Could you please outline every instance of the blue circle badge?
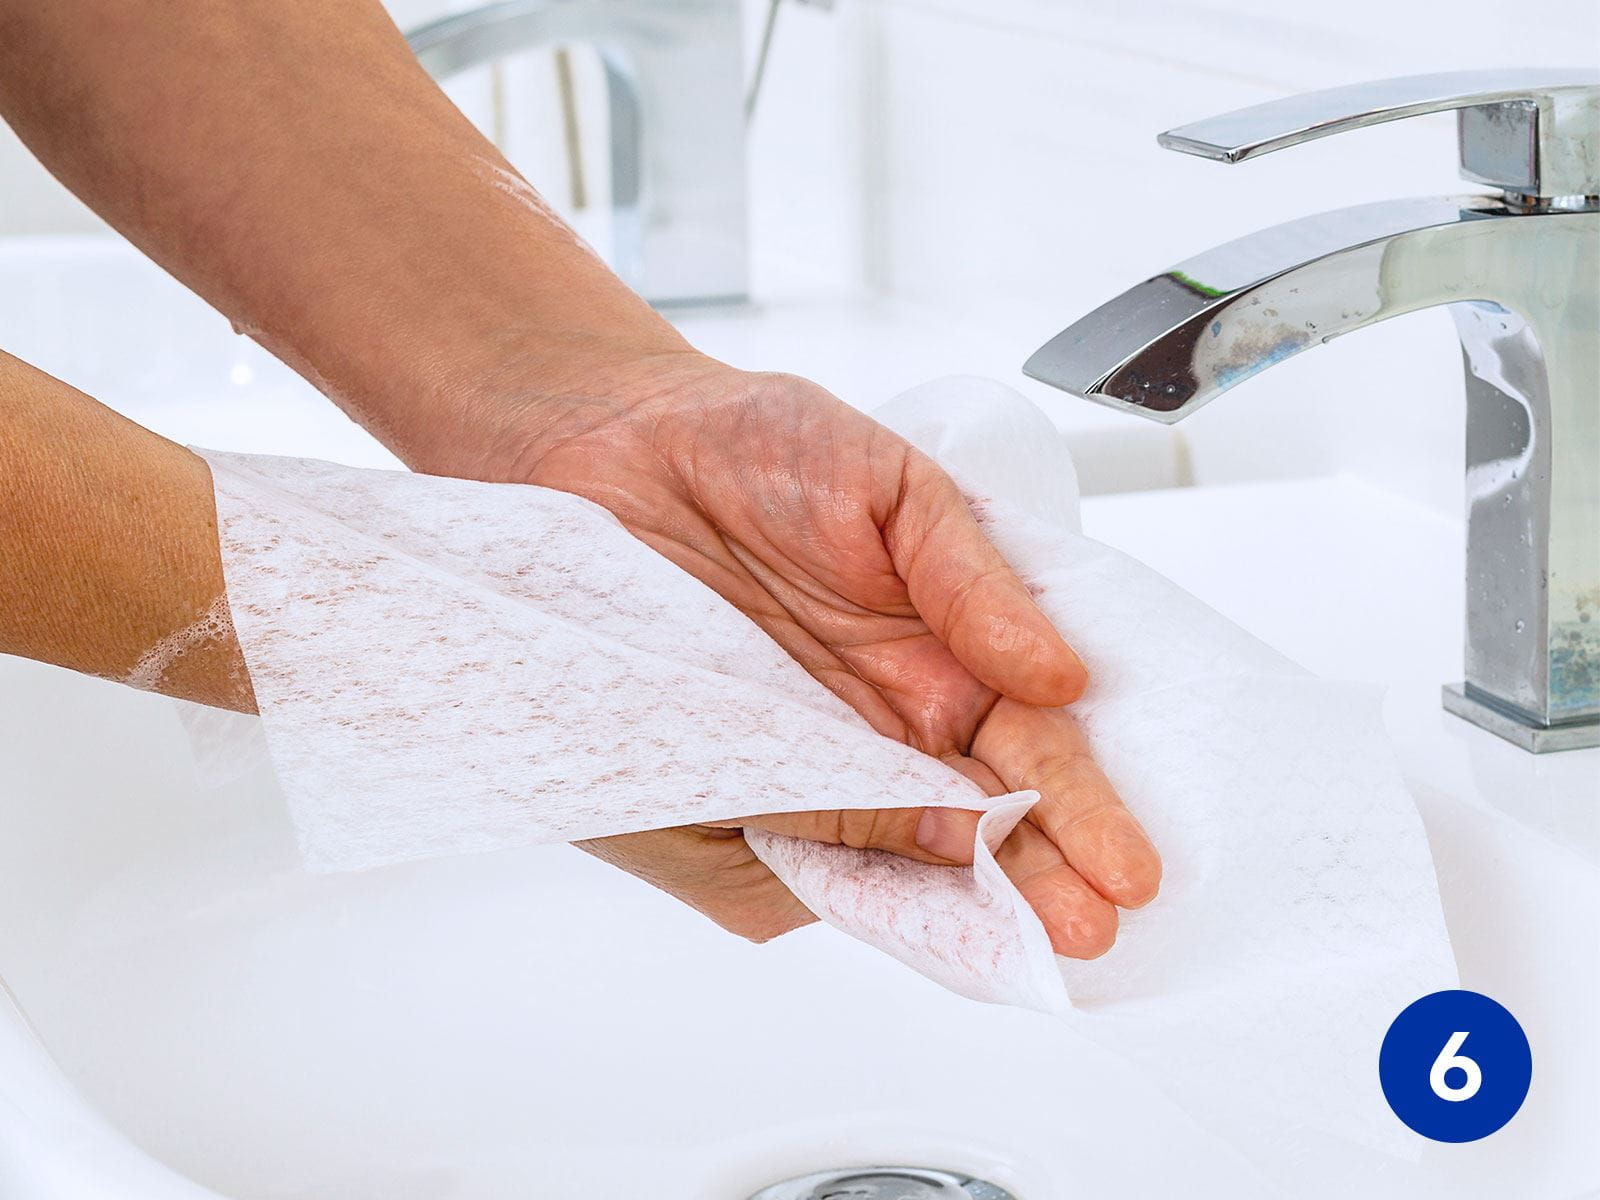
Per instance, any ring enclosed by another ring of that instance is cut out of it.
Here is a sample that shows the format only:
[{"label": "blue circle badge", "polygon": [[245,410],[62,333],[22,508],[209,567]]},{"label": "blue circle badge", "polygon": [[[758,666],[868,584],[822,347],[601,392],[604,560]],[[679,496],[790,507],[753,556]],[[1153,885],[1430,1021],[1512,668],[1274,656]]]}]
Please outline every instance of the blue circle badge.
[{"label": "blue circle badge", "polygon": [[1488,997],[1472,991],[1454,990],[1433,993],[1410,1004],[1392,1023],[1383,1040],[1379,1058],[1380,1085],[1393,1112],[1412,1130],[1434,1141],[1458,1143],[1482,1139],[1503,1127],[1517,1113],[1529,1090],[1532,1068],[1530,1047],[1524,1031],[1509,1011]]}]

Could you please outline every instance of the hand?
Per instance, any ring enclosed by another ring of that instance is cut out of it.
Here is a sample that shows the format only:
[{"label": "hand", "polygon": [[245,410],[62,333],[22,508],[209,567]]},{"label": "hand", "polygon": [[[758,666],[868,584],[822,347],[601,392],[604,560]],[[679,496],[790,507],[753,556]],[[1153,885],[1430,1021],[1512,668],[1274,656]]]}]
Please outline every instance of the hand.
[{"label": "hand", "polygon": [[[53,172],[140,246],[319,387],[414,467],[472,477],[533,482],[577,492],[609,508],[642,539],[721,592],[881,731],[945,759],[992,791],[1032,785],[1046,798],[1003,848],[1002,861],[1045,920],[1059,951],[1084,957],[1105,950],[1115,934],[1116,909],[1153,897],[1160,870],[1153,850],[1091,762],[1062,706],[1083,690],[1083,669],[982,536],[949,479],[903,441],[803,380],[738,373],[700,356],[574,238],[427,77],[377,0],[327,5],[190,5],[175,23],[169,6],[84,3],[7,5],[0,40],[0,110]],[[744,934],[766,937],[806,918],[728,831],[687,830],[608,841],[603,850]],[[966,861],[974,817],[888,812],[759,819],[767,827],[944,861]],[[208,686],[192,694],[245,706],[249,691]],[[248,53],[252,86],[239,87],[236,65]],[[73,72],[37,70],[45,62],[73,62]],[[175,606],[180,625],[202,608]]]},{"label": "hand", "polygon": [[[519,410],[503,437],[511,453],[489,465],[488,475],[575,492],[607,507],[640,539],[721,593],[882,733],[939,757],[993,794],[1035,787],[1043,799],[1002,848],[998,860],[1042,918],[1058,953],[1083,959],[1104,953],[1116,938],[1117,908],[1143,905],[1156,894],[1161,869],[1155,850],[1094,763],[1065,705],[1083,693],[1086,671],[982,533],[957,489],[937,465],[902,439],[804,379],[739,372],[692,352],[657,355]],[[933,863],[970,863],[977,814],[935,809],[784,814],[596,840],[584,847],[667,890],[742,936],[765,940],[813,918],[749,850],[736,828],[742,824],[817,840],[884,849]]]}]

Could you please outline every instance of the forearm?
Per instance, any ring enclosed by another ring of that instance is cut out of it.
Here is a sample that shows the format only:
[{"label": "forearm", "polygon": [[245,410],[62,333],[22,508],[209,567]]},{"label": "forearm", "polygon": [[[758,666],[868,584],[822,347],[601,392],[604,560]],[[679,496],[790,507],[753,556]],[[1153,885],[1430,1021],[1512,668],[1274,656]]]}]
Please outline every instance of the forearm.
[{"label": "forearm", "polygon": [[376,0],[227,0],[201,5],[165,0],[0,1],[0,111],[54,174],[135,243],[322,389],[415,466],[448,473],[483,474],[484,432],[504,402],[562,393],[618,359],[684,351],[683,340],[564,228],[427,77]]},{"label": "forearm", "polygon": [[254,712],[254,699],[240,650],[229,626],[209,470],[199,457],[125,419],[59,381],[0,352],[0,652],[20,655],[222,707]]}]

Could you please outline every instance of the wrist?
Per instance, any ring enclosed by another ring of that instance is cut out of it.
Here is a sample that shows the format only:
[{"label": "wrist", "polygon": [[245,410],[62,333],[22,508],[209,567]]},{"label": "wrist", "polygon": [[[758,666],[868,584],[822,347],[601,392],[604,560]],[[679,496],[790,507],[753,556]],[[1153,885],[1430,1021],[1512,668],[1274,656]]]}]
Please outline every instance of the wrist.
[{"label": "wrist", "polygon": [[671,339],[565,336],[553,344],[546,338],[505,349],[459,379],[434,415],[409,439],[402,457],[414,470],[498,482],[526,482],[541,458],[560,443],[650,411],[660,415],[693,401],[712,381],[743,374],[693,349],[669,328]]},{"label": "wrist", "polygon": [[483,479],[505,478],[505,466],[530,427],[555,419],[563,409],[581,401],[630,392],[649,361],[699,357],[672,327],[639,301],[644,313],[562,314],[554,320],[528,319],[533,306],[503,305],[504,315],[458,311],[405,338],[352,338],[343,345],[361,347],[365,353],[333,362],[295,363],[295,355],[272,346],[411,468],[427,473]]}]

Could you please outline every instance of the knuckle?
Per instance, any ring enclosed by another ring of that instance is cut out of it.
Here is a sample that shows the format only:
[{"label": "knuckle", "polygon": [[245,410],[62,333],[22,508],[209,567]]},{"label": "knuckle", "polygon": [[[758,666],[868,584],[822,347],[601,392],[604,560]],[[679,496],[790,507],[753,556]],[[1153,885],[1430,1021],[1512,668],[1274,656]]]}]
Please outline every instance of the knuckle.
[{"label": "knuckle", "polygon": [[1048,779],[1071,780],[1089,770],[1098,771],[1086,747],[1078,745],[1068,747],[1044,752],[1035,762],[1034,773]]},{"label": "knuckle", "polygon": [[857,849],[864,849],[878,844],[877,840],[881,833],[880,825],[882,814],[874,810],[849,810],[836,813],[838,839],[841,844]]},{"label": "knuckle", "polygon": [[743,912],[737,912],[732,914],[712,915],[714,920],[727,931],[748,942],[759,944],[769,941],[783,932],[772,919]]},{"label": "knuckle", "polygon": [[1074,809],[1066,815],[1062,823],[1064,829],[1072,830],[1108,817],[1113,817],[1125,811],[1119,800],[1107,798],[1098,798],[1090,802]]},{"label": "knuckle", "polygon": [[752,944],[759,945],[770,942],[810,923],[815,919],[808,914],[800,914],[791,916],[772,916],[744,922],[741,929],[733,930],[744,940]]}]

